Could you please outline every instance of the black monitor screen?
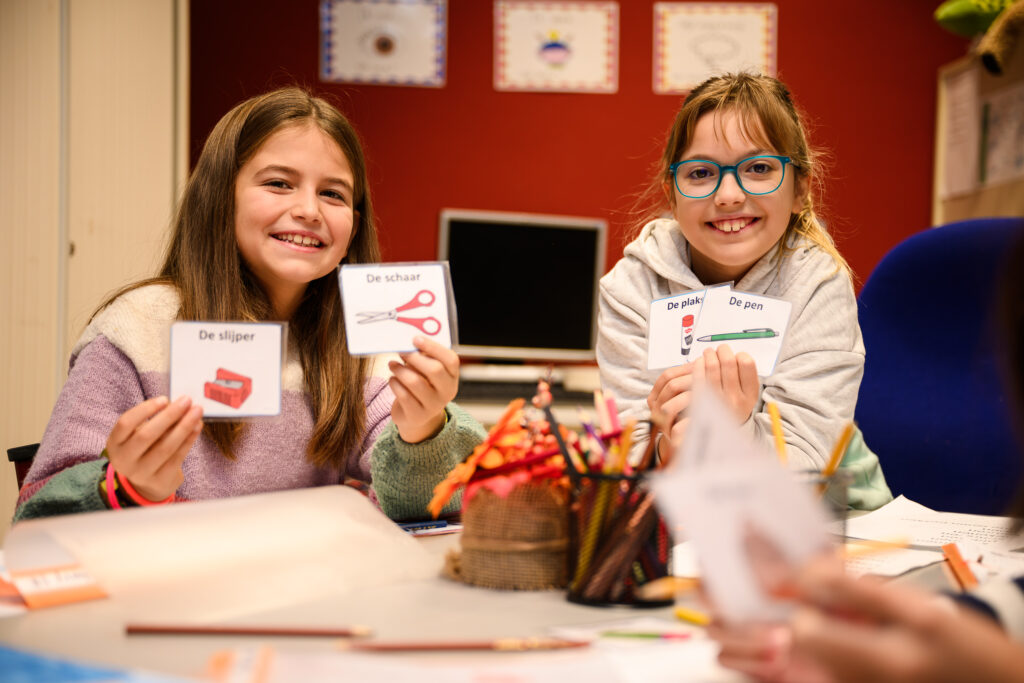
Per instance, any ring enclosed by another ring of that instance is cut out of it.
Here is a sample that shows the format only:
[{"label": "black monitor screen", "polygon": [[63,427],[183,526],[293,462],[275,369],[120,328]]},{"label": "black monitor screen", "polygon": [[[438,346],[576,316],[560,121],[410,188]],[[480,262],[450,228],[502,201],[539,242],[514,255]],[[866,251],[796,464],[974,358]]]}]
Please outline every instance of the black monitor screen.
[{"label": "black monitor screen", "polygon": [[442,212],[439,251],[441,259],[449,261],[458,319],[458,338],[461,354],[518,359],[590,359],[594,357],[597,307],[597,284],[604,267],[606,225],[603,220],[513,213],[447,210]]}]

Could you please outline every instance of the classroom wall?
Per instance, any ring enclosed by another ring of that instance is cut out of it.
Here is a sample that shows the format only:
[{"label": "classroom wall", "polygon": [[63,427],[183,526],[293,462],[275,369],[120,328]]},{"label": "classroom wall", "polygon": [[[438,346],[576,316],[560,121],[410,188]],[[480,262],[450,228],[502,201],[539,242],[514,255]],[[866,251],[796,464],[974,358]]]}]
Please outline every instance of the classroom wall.
[{"label": "classroom wall", "polygon": [[[191,129],[194,158],[215,121],[237,101],[270,87],[296,81],[333,94],[362,134],[369,155],[371,184],[379,217],[386,260],[426,259],[436,256],[438,211],[445,207],[542,212],[606,217],[610,225],[608,266],[618,259],[632,222],[631,208],[657,160],[680,97],[652,94],[653,0],[620,0],[620,90],[612,95],[512,93],[493,90],[493,4],[486,0],[450,0],[447,85],[440,89],[319,83],[318,78],[318,0],[297,0],[284,6],[269,0],[224,0],[192,4]],[[866,0],[838,3],[815,0],[777,0],[779,23],[778,69],[813,123],[812,141],[829,152],[832,161],[825,200],[826,216],[840,246],[861,280],[896,242],[930,225],[936,69],[966,52],[967,41],[944,31],[931,19],[938,0]]]}]

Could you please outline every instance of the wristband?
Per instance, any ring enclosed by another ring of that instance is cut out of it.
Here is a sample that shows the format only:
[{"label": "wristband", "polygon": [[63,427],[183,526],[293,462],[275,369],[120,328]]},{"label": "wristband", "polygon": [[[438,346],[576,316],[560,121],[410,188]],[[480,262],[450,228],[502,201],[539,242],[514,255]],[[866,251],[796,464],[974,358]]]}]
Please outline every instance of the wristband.
[{"label": "wristband", "polygon": [[111,464],[108,462],[106,469],[106,493],[111,509],[122,509],[122,506],[118,500],[115,491],[116,484],[114,479],[115,475],[115,471]]},{"label": "wristband", "polygon": [[[158,501],[150,501],[137,492],[127,479],[118,473],[117,478],[121,486],[130,499],[137,504],[141,506],[149,506],[160,505],[173,502],[175,501],[175,494],[173,493],[165,499]],[[111,479],[110,472],[114,469],[108,466],[108,482]],[[110,485],[108,484],[108,492]]]}]

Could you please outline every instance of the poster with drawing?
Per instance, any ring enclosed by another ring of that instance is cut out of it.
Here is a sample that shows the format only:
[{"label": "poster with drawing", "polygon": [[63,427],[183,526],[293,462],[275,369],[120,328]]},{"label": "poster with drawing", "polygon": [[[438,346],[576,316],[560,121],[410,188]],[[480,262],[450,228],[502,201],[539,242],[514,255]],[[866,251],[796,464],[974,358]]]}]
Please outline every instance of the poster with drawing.
[{"label": "poster with drawing", "polygon": [[618,84],[619,22],[618,2],[527,2],[508,0],[498,0],[495,4],[495,37],[494,78],[496,90],[601,93],[616,93]]},{"label": "poster with drawing", "polygon": [[441,87],[445,86],[447,0],[405,0],[401,2],[382,2],[378,0],[324,0],[321,4],[321,81],[352,82],[382,85]]},{"label": "poster with drawing", "polygon": [[776,72],[777,8],[773,3],[657,2],[654,7],[654,92],[660,94],[684,93],[713,75],[746,70],[774,76]]}]

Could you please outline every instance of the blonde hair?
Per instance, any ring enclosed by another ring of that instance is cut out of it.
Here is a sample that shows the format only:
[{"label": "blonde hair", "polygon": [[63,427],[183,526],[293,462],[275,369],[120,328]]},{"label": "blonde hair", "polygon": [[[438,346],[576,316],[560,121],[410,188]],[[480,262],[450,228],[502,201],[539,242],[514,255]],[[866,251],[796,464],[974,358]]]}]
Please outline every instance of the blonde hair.
[{"label": "blonde hair", "polygon": [[[674,187],[670,165],[679,160],[692,140],[698,120],[707,113],[720,113],[727,110],[735,112],[744,135],[758,144],[790,158],[796,175],[797,187],[803,182],[806,194],[802,209],[792,216],[778,248],[780,257],[790,249],[787,245],[794,235],[802,236],[831,255],[839,267],[850,273],[850,269],[815,212],[812,186],[819,182],[819,155],[809,147],[802,118],[791,98],[789,91],[781,81],[771,77],[746,73],[736,73],[712,77],[694,88],[685,99],[673,123],[655,180],[643,195],[648,204],[657,204],[655,215],[662,215],[674,204],[674,194],[668,188]],[[643,222],[650,220],[651,216],[647,214]]]},{"label": "blonde hair", "polygon": [[[356,226],[344,262],[353,263],[379,262],[380,252],[362,148],[354,128],[334,106],[299,87],[286,87],[245,100],[226,114],[211,131],[179,202],[165,259],[158,276],[129,285],[111,296],[99,310],[127,291],[149,284],[169,284],[175,287],[182,303],[177,318],[184,320],[258,321],[274,318],[269,298],[240,254],[235,235],[235,181],[242,166],[254,156],[271,135],[289,126],[314,125],[335,141],[350,164],[354,177],[353,204]],[[315,423],[306,454],[307,460],[316,465],[344,468],[347,457],[362,439],[365,428],[364,385],[370,373],[369,360],[348,354],[336,272],[332,272],[308,284],[302,300],[289,322],[289,340],[297,346]],[[240,423],[207,422],[202,431],[230,458],[244,425]]]}]

